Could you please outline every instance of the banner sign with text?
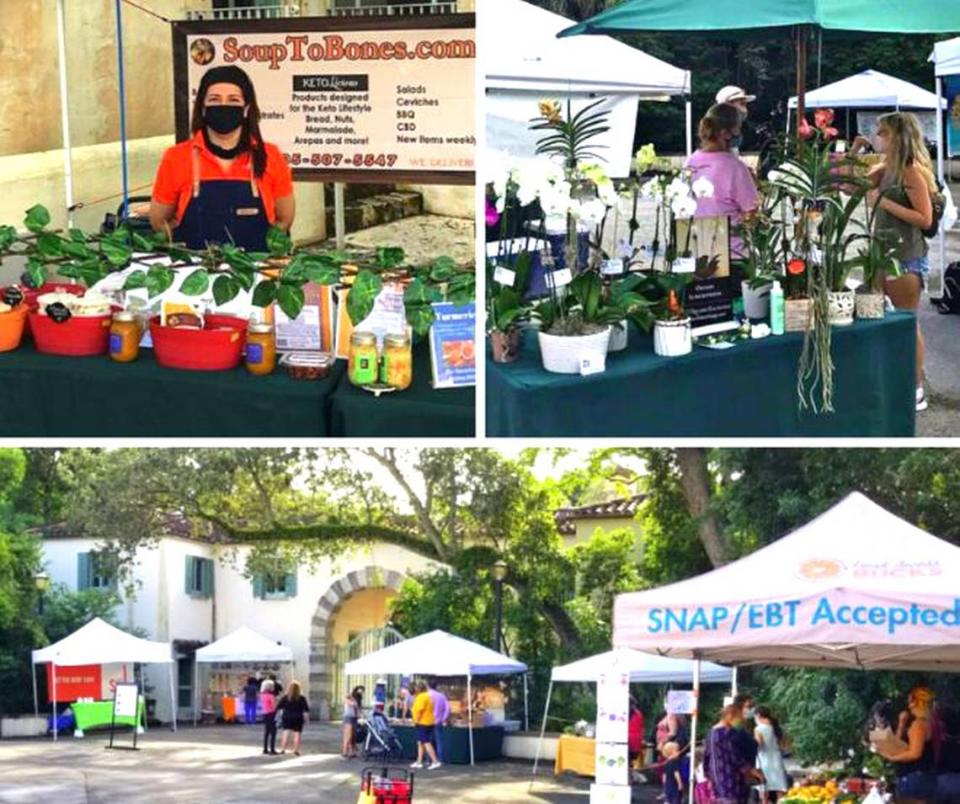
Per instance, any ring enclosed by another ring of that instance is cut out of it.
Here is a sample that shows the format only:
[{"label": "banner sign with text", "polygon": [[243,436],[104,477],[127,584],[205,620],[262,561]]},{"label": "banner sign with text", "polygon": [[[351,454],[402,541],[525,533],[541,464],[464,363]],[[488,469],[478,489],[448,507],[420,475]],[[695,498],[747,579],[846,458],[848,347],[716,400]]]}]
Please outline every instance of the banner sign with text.
[{"label": "banner sign with text", "polygon": [[200,79],[209,68],[233,64],[248,73],[257,94],[263,138],[279,147],[299,180],[470,184],[474,182],[476,37],[474,14],[392,18],[311,18],[246,21],[178,22],[173,25],[177,140],[189,138],[190,117]]}]

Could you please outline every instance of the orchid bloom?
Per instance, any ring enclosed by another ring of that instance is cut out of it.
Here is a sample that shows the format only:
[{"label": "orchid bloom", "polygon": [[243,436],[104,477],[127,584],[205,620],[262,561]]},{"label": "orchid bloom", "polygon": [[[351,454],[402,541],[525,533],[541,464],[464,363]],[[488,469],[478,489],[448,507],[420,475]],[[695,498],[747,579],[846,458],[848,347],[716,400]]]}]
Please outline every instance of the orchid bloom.
[{"label": "orchid bloom", "polygon": [[806,140],[811,138],[814,134],[814,129],[804,117],[799,122],[799,134],[802,139]]},{"label": "orchid bloom", "polygon": [[491,227],[496,225],[499,221],[501,217],[495,206],[491,204],[489,199],[486,200],[485,218],[486,226]]},{"label": "orchid bloom", "polygon": [[700,198],[714,198],[715,188],[712,182],[704,176],[694,181],[692,185],[692,190],[695,197]]}]

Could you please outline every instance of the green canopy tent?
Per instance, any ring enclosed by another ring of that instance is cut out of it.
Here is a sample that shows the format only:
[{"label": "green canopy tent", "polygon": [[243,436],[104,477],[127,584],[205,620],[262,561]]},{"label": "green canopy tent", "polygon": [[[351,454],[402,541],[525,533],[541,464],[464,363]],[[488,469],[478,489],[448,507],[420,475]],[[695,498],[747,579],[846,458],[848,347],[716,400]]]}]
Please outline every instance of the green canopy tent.
[{"label": "green canopy tent", "polygon": [[697,32],[707,33],[757,31],[761,29],[782,29],[792,32],[796,50],[797,73],[796,86],[798,131],[805,114],[807,55],[809,34],[814,27],[824,31],[912,34],[931,34],[960,31],[960,3],[940,0],[756,0],[748,4],[739,0],[625,0],[611,8],[561,32],[560,37],[584,34],[612,34],[632,31]]}]

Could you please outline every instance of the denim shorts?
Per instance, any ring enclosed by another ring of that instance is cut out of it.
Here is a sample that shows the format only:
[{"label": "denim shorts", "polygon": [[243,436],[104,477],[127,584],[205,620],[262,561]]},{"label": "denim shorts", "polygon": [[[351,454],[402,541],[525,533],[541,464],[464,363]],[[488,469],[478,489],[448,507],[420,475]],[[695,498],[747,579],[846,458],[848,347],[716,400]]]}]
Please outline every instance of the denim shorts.
[{"label": "denim shorts", "polygon": [[929,257],[925,255],[921,257],[901,261],[900,265],[902,273],[911,273],[917,275],[923,280],[929,273],[930,268],[929,261]]}]

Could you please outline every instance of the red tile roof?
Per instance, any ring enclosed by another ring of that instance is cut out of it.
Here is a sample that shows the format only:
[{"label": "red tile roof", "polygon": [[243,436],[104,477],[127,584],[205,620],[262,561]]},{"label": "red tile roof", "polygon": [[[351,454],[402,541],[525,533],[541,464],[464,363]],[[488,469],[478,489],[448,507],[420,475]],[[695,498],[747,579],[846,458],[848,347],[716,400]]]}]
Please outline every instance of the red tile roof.
[{"label": "red tile roof", "polygon": [[635,516],[640,505],[647,496],[642,494],[591,505],[558,509],[554,514],[556,524],[559,532],[564,535],[573,535],[576,531],[576,521],[586,519],[612,519],[631,518]]}]

